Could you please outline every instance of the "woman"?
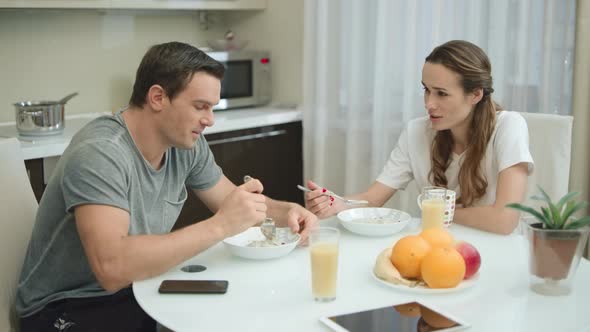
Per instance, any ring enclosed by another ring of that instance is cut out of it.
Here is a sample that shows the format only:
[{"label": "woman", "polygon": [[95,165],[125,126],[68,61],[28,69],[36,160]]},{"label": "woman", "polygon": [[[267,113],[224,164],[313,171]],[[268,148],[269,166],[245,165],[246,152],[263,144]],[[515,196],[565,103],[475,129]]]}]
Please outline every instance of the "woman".
[{"label": "woman", "polygon": [[[525,121],[518,113],[505,111],[492,99],[493,90],[490,61],[485,53],[477,46],[469,42],[456,40],[438,46],[426,57],[422,73],[425,107],[429,116],[410,121],[378,178],[365,192],[349,197],[367,200],[371,206],[382,206],[399,190],[403,190],[412,179],[416,180],[419,188],[433,185],[455,190],[458,198],[455,212],[453,222],[500,234],[510,234],[518,224],[518,213],[504,207],[508,202],[522,202],[526,192],[527,178],[533,169],[533,161],[528,148],[528,129]],[[347,208],[343,203],[323,194],[325,190],[309,180],[308,185],[314,191],[306,194],[306,207],[322,219]]]}]

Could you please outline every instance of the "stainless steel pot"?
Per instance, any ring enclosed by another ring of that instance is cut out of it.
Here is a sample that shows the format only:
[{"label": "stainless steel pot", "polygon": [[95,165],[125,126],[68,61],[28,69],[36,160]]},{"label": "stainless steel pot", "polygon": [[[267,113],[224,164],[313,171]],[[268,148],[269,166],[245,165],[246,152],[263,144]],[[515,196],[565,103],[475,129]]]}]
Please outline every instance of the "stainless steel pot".
[{"label": "stainless steel pot", "polygon": [[26,101],[15,103],[16,126],[20,135],[29,136],[41,136],[61,134],[65,127],[65,103],[70,99],[79,94],[77,92],[69,95],[58,101]]}]

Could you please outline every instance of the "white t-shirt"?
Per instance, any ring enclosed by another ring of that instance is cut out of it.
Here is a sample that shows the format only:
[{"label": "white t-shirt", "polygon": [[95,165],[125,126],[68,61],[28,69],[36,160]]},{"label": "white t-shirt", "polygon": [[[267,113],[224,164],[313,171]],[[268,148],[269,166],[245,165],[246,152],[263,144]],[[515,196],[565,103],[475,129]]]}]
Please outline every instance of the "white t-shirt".
[{"label": "white t-shirt", "polygon": [[[529,140],[527,124],[523,117],[518,112],[501,111],[497,113],[495,129],[488,144],[482,164],[488,184],[486,192],[478,201],[474,202],[474,206],[490,205],[495,202],[496,190],[499,173],[507,168],[523,162],[527,162],[529,175],[533,172],[534,164],[529,149]],[[408,183],[414,179],[419,188],[433,185],[428,178],[431,167],[430,152],[432,141],[436,133],[432,128],[428,116],[410,121],[401,135],[395,148],[392,152],[381,173],[376,180],[389,187],[400,190],[405,189]],[[460,190],[458,182],[458,174],[464,158],[464,153],[460,155],[453,153],[451,163],[445,173],[448,181],[448,189],[454,190],[460,197]]]}]

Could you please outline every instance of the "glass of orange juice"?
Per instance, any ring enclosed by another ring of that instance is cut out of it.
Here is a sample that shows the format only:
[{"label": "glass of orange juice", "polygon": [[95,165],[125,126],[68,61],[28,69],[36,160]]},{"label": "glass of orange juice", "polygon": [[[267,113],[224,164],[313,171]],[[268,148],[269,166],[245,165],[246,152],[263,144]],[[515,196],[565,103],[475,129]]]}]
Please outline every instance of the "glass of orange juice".
[{"label": "glass of orange juice", "polygon": [[417,202],[422,212],[422,227],[423,229],[435,227],[444,227],[444,221],[446,204],[445,199],[447,190],[445,188],[432,186],[430,187],[424,187],[421,194],[417,197]]},{"label": "glass of orange juice", "polygon": [[316,301],[323,302],[329,302],[335,300],[336,296],[337,275],[338,265],[339,242],[340,232],[338,229],[330,227],[319,227],[310,231],[309,240],[310,254],[311,260],[312,290],[313,296]]}]

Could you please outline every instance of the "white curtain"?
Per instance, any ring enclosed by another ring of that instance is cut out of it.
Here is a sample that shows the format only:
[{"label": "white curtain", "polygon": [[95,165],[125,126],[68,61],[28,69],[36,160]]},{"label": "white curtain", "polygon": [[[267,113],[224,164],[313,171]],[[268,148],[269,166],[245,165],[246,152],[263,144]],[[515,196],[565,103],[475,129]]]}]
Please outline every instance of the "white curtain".
[{"label": "white curtain", "polygon": [[[407,121],[425,115],[421,85],[421,71],[424,59],[434,47],[449,40],[460,39],[471,41],[485,50],[491,60],[495,91],[494,96],[505,108],[518,111],[571,114],[573,53],[575,25],[575,0],[424,0],[418,1],[396,0],[305,0],[304,65],[304,130],[305,176],[337,192],[351,194],[367,188],[380,172]],[[400,194],[390,205],[415,212],[413,199]]]}]

